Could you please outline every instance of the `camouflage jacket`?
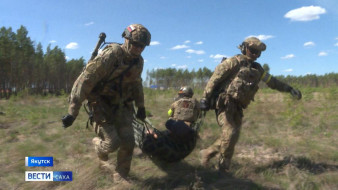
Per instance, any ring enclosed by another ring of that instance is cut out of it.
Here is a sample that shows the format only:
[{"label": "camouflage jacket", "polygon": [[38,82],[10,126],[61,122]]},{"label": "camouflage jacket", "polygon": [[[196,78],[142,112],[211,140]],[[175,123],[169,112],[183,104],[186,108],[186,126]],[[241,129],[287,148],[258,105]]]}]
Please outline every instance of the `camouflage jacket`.
[{"label": "camouflage jacket", "polygon": [[200,113],[200,109],[199,102],[194,98],[183,97],[173,103],[170,107],[170,112],[169,117],[175,120],[181,120],[189,122],[194,122],[197,120]]},{"label": "camouflage jacket", "polygon": [[75,82],[71,91],[70,102],[68,113],[76,117],[78,114],[82,103],[86,98],[89,101],[95,101],[100,96],[108,97],[111,104],[118,104],[122,102],[130,101],[134,100],[137,107],[144,107],[144,98],[141,75],[143,68],[144,61],[142,57],[137,58],[130,61],[126,61],[126,55],[125,51],[120,44],[113,43],[105,47],[101,53],[87,64],[85,68]]},{"label": "camouflage jacket", "polygon": [[[253,98],[258,89],[258,82],[261,80],[267,84],[269,88],[275,89],[282,92],[289,92],[292,88],[288,85],[278,80],[265,71],[259,63],[255,62],[250,62],[245,55],[236,55],[236,56],[223,60],[216,68],[214,72],[208,82],[205,88],[203,97],[206,98],[209,103],[213,105],[218,97],[221,93],[226,96],[229,95],[233,96],[237,96],[242,93],[246,95],[249,94],[249,100],[243,103],[243,107],[245,108]],[[242,92],[243,88],[231,88],[232,82],[241,74],[239,73],[244,70],[249,71],[245,74],[250,78],[252,74],[256,78],[248,91]]]}]

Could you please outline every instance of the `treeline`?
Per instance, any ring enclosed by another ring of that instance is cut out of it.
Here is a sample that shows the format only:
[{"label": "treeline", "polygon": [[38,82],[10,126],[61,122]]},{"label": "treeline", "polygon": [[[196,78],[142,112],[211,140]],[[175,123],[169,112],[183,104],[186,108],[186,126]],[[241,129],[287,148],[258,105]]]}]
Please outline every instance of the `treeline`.
[{"label": "treeline", "polygon": [[64,51],[57,46],[52,49],[50,44],[49,44],[45,53],[40,42],[35,47],[35,42],[29,38],[27,29],[22,25],[16,32],[13,32],[11,27],[7,28],[1,26],[0,33],[0,89],[4,89],[13,91],[13,93],[21,91],[25,89],[32,93],[39,94],[48,92],[59,93],[62,91],[66,92],[70,92],[73,84],[79,74],[85,65],[85,61],[82,57],[79,59],[73,59],[69,61],[66,60]]},{"label": "treeline", "polygon": [[159,69],[155,70],[147,71],[146,76],[145,86],[151,86],[149,87],[155,86],[163,88],[175,87],[177,88],[181,86],[188,85],[195,87],[199,87],[207,85],[206,84],[206,83],[211,76],[212,75],[212,71],[205,67],[203,68],[199,68],[196,72],[194,69],[191,71],[180,69],[171,68],[163,69]]},{"label": "treeline", "polygon": [[[15,93],[24,90],[28,91],[33,94],[54,93],[58,94],[62,92],[69,93],[74,82],[85,65],[85,61],[82,57],[78,59],[74,59],[67,61],[65,57],[65,52],[57,46],[52,49],[50,43],[44,53],[41,43],[36,44],[29,38],[27,29],[22,25],[16,32],[13,32],[11,27],[7,28],[4,27],[0,28],[0,97],[8,97],[8,94]],[[178,69],[172,68],[152,70],[146,72],[146,79],[143,85],[147,87],[168,88],[177,88],[186,85],[203,89],[213,72],[209,69],[205,67],[197,70]],[[310,87],[325,87],[338,86],[338,73],[330,73],[319,76],[315,75],[297,76],[277,76],[277,78],[289,84]],[[263,68],[268,71],[270,67],[264,63]]]},{"label": "treeline", "polygon": [[[208,80],[214,72],[205,67],[197,70],[188,71],[187,69],[174,69],[172,68],[152,70],[147,72],[146,80],[143,85],[156,88],[178,88],[182,86],[188,85],[193,87],[204,88]],[[327,87],[338,86],[338,73],[330,73],[323,75],[314,75],[314,74],[302,76],[274,76],[278,79],[291,85],[296,85],[304,87]],[[269,66],[264,63],[263,68],[267,71],[269,71]],[[267,87],[264,85],[260,85],[262,88]]]}]

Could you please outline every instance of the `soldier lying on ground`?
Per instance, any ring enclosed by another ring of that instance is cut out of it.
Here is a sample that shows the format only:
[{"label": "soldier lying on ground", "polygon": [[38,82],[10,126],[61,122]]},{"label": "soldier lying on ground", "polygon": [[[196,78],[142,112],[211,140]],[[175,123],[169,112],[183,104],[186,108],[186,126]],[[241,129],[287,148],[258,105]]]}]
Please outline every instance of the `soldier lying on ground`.
[{"label": "soldier lying on ground", "polygon": [[144,126],[135,122],[134,127],[136,144],[141,148],[141,150],[151,158],[159,161],[170,162],[176,162],[184,158],[191,153],[195,146],[198,134],[198,129],[202,123],[202,119],[199,103],[195,98],[192,98],[193,94],[193,90],[189,87],[182,87],[179,92],[175,102],[171,106],[168,112],[169,119],[165,124],[167,130],[161,131],[154,128],[150,125]]}]

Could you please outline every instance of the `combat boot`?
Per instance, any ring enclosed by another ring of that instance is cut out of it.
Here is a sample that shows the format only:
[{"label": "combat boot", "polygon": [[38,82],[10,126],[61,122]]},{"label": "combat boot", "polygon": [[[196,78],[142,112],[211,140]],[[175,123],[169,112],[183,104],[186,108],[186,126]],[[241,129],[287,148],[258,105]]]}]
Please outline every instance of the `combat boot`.
[{"label": "combat boot", "polygon": [[212,159],[217,153],[218,152],[209,148],[206,149],[204,149],[200,151],[200,161],[202,166],[204,167],[208,167],[210,159]]},{"label": "combat boot", "polygon": [[120,173],[116,172],[113,174],[113,180],[115,184],[130,186],[131,184],[131,183],[128,179],[126,175],[121,175]]},{"label": "combat boot", "polygon": [[219,172],[224,173],[230,172],[229,171],[230,169],[231,159],[224,157],[220,156],[218,167]]},{"label": "combat boot", "polygon": [[99,150],[98,146],[99,148],[101,141],[101,139],[97,137],[94,137],[92,141],[93,145],[94,143],[95,150],[97,154],[99,159],[102,161],[108,161],[108,154],[103,153],[100,151]]}]

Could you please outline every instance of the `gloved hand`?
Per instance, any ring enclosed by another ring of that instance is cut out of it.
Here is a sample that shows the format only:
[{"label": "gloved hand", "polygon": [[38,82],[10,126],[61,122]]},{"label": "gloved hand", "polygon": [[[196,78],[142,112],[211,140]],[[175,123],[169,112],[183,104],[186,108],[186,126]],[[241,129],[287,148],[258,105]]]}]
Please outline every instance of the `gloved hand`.
[{"label": "gloved hand", "polygon": [[208,102],[206,98],[202,98],[200,101],[200,109],[204,111],[208,111],[210,108]]},{"label": "gloved hand", "polygon": [[146,117],[146,112],[144,107],[139,107],[137,111],[136,117],[141,120],[144,121]]},{"label": "gloved hand", "polygon": [[68,114],[64,116],[63,116],[61,120],[62,120],[63,126],[65,128],[67,128],[72,125],[75,119],[75,117],[71,116],[73,115]]},{"label": "gloved hand", "polygon": [[290,92],[292,96],[298,100],[299,100],[303,97],[302,96],[301,92],[297,89],[292,88]]}]

